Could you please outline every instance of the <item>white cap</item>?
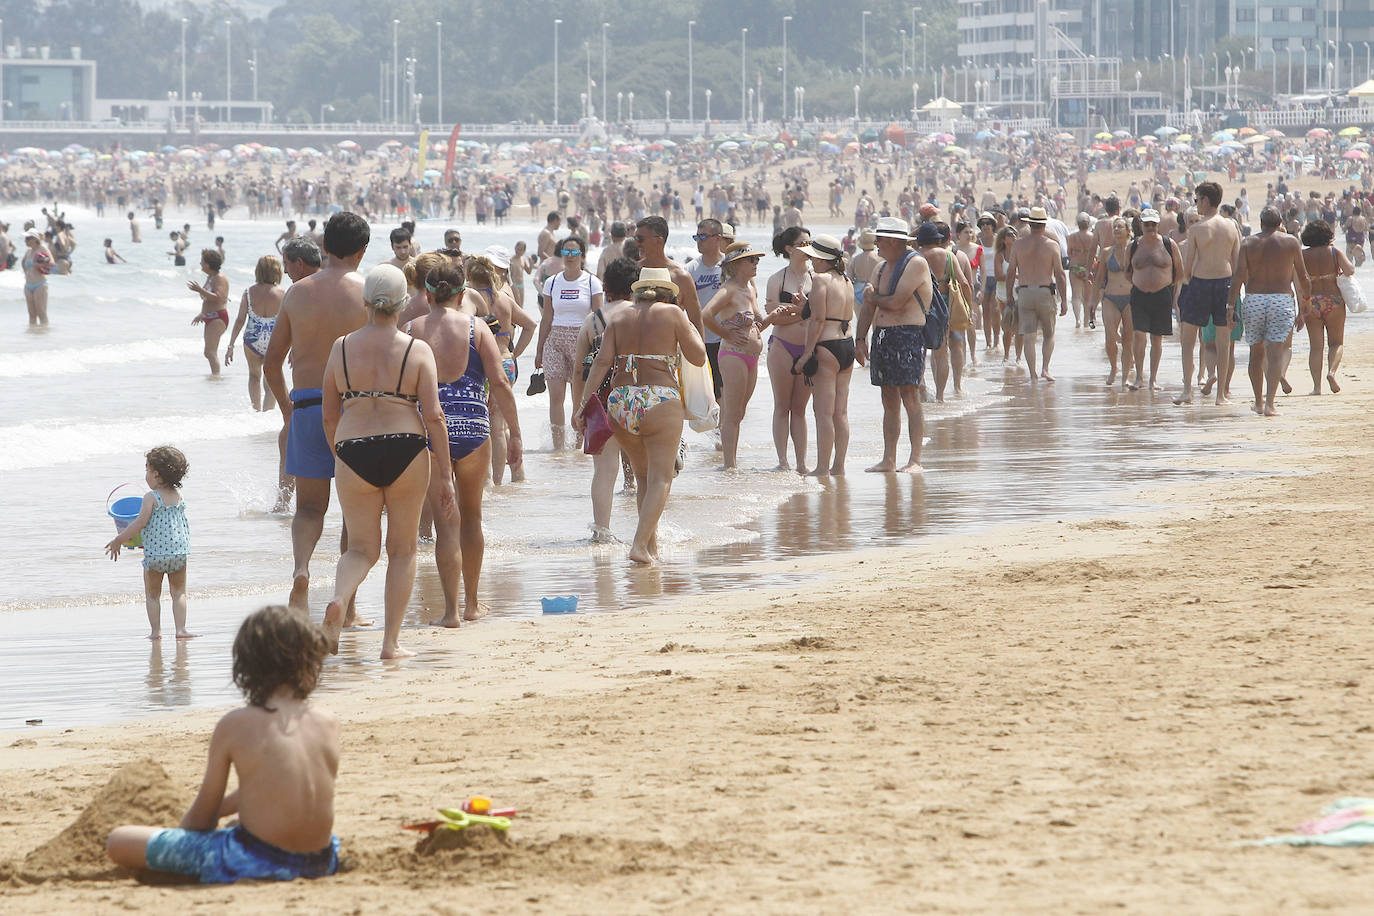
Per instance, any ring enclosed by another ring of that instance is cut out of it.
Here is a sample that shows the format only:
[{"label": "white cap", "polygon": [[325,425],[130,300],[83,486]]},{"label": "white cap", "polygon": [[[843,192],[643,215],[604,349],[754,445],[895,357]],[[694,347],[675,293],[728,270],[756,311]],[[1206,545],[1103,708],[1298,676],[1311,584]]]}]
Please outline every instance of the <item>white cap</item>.
[{"label": "white cap", "polygon": [[371,270],[366,277],[364,287],[364,302],[367,306],[384,311],[394,311],[406,302],[408,297],[407,281],[403,272],[392,264],[381,264]]},{"label": "white cap", "polygon": [[504,246],[498,245],[492,245],[482,251],[481,255],[489,260],[498,268],[504,270],[509,270],[511,254]]}]

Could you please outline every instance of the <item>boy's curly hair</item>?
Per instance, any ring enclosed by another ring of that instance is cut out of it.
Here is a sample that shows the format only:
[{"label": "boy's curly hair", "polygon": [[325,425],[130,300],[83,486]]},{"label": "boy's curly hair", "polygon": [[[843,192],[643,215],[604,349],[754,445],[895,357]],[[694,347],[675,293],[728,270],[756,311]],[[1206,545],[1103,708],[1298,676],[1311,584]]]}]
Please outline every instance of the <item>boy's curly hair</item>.
[{"label": "boy's curly hair", "polygon": [[250,615],[241,624],[232,649],[232,677],[251,705],[273,711],[267,704],[273,694],[283,686],[289,687],[297,699],[305,699],[317,685],[323,660],[329,649],[324,636],[305,616],[280,605],[264,607]]},{"label": "boy's curly hair", "polygon": [[175,488],[180,488],[183,479],[189,468],[189,464],[184,454],[177,448],[170,446],[161,446],[153,449],[145,454],[146,461],[159,476],[165,485]]}]

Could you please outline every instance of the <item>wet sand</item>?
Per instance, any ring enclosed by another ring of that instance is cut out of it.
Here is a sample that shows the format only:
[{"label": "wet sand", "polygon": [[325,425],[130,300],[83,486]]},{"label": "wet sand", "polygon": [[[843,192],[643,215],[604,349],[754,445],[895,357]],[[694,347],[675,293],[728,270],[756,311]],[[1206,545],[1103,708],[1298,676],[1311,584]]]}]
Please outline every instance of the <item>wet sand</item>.
[{"label": "wet sand", "polygon": [[[1130,477],[1089,511],[1036,496],[1033,476],[1018,474],[978,532],[816,556],[757,560],[760,587],[660,601],[643,610],[477,627],[465,634],[462,670],[389,669],[326,697],[346,723],[336,825],[353,869],[335,878],[283,887],[177,888],[139,886],[131,880],[26,882],[12,873],[4,892],[7,911],[191,910],[415,912],[830,912],[1362,911],[1367,900],[1350,850],[1255,848],[1236,844],[1287,830],[1339,795],[1368,794],[1368,737],[1360,686],[1368,679],[1373,595],[1365,561],[1374,458],[1369,432],[1374,334],[1352,335],[1342,396],[1283,399],[1281,420],[1241,417],[1211,424],[1212,408],[1183,408],[1087,450],[1082,473],[1112,475],[1152,440],[1187,477]],[[0,861],[15,861],[57,833],[93,798],[116,764],[154,756],[189,794],[197,786],[214,710],[200,709],[121,725],[16,734],[0,754],[0,787],[8,801]],[[510,842],[420,857],[401,825],[478,792],[521,809]],[[932,478],[896,491],[899,515],[933,510]]]}]

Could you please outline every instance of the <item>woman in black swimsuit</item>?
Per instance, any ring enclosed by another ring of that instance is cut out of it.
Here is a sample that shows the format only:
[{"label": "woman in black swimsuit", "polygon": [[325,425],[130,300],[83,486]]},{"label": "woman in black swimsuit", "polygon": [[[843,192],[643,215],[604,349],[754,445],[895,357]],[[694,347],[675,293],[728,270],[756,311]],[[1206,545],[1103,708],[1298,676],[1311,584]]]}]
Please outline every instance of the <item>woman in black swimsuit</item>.
[{"label": "woman in black swimsuit", "polygon": [[[348,534],[348,550],[339,560],[333,597],[326,609],[323,630],[335,653],[347,603],[379,557],[382,545],[381,516],[384,508],[388,517],[384,631],[381,658],[397,658],[412,654],[398,646],[399,631],[414,584],[419,519],[432,472],[444,478],[439,501],[441,511],[450,516],[456,509],[445,417],[439,401],[435,360],[430,346],[397,330],[397,315],[408,299],[404,273],[385,263],[369,272],[363,289],[370,323],[334,343],[324,375],[322,412],[325,432],[337,455],[336,484]],[[427,435],[431,448],[425,461]]]},{"label": "woman in black swimsuit", "polygon": [[810,257],[813,270],[811,293],[804,313],[808,316],[805,350],[792,370],[805,376],[807,385],[814,385],[812,403],[816,426],[817,461],[813,474],[820,477],[843,475],[849,437],[847,408],[855,355],[855,341],[851,333],[855,302],[853,286],[847,277],[842,243],[833,237],[817,234],[799,251]]}]

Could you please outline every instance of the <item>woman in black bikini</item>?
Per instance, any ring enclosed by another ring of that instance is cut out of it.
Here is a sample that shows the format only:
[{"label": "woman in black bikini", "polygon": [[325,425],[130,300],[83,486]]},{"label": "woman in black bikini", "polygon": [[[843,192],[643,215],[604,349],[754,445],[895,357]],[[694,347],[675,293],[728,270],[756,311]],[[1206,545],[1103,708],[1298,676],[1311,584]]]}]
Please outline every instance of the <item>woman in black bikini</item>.
[{"label": "woman in black bikini", "polygon": [[773,329],[766,348],[768,374],[774,397],[772,431],[778,458],[777,470],[789,470],[787,447],[789,433],[793,444],[798,474],[806,474],[807,432],[806,410],[812,389],[805,385],[802,375],[792,375],[792,368],[805,349],[806,331],[802,312],[811,290],[812,280],[809,257],[799,250],[810,242],[810,235],[805,229],[794,227],[782,231],[774,238],[772,247],[775,254],[788,260],[788,265],[768,279],[766,289],[766,311]]},{"label": "woman in black bikini", "polygon": [[[335,478],[348,535],[348,550],[339,560],[333,597],[326,609],[323,630],[335,653],[347,603],[379,557],[382,545],[381,516],[384,508],[388,519],[384,630],[381,657],[385,659],[413,655],[398,645],[399,632],[414,583],[419,518],[432,473],[443,478],[438,500],[441,511],[451,516],[455,509],[447,427],[438,394],[435,358],[429,345],[400,332],[396,327],[397,315],[408,299],[404,273],[389,263],[374,268],[365,279],[364,296],[370,322],[334,343],[324,375],[322,412],[325,431],[338,459]],[[426,462],[426,433],[432,446]]]},{"label": "woman in black bikini", "polygon": [[817,461],[813,474],[817,476],[843,476],[849,436],[847,408],[855,356],[855,342],[851,332],[855,304],[853,286],[847,278],[842,244],[831,236],[817,235],[800,251],[812,259],[813,274],[804,352],[792,372],[803,374],[808,385],[814,385],[813,408],[816,425]]}]

